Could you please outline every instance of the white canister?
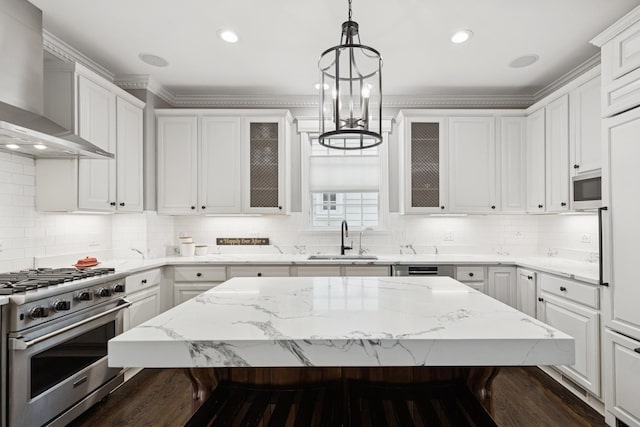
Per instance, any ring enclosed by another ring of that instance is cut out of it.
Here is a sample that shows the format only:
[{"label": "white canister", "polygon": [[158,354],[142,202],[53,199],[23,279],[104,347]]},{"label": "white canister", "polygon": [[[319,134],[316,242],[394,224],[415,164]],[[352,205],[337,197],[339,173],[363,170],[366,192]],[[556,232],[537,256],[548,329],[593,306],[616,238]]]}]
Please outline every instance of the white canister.
[{"label": "white canister", "polygon": [[185,243],[193,243],[193,238],[190,236],[180,236],[179,238],[180,244]]},{"label": "white canister", "polygon": [[196,245],[195,248],[195,256],[203,256],[207,255],[208,251],[208,245]]},{"label": "white canister", "polygon": [[195,253],[195,243],[191,242],[187,242],[185,243],[181,243],[180,248],[180,255],[184,257],[193,257]]}]

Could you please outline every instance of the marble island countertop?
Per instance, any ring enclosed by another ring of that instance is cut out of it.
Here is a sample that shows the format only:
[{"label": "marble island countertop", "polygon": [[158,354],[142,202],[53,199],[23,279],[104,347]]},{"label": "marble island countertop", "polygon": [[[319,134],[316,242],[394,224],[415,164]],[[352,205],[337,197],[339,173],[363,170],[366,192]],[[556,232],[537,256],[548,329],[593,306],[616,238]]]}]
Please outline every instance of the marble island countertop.
[{"label": "marble island countertop", "polygon": [[234,278],[120,335],[109,342],[109,365],[117,367],[201,367],[334,366],[497,366],[574,364],[574,340],[567,335],[448,277],[415,278],[411,277],[318,277],[312,278],[290,277],[286,278]]},{"label": "marble island countertop", "polygon": [[520,257],[488,254],[482,255],[446,254],[434,255],[428,254],[406,255],[378,255],[376,260],[333,259],[329,260],[308,260],[309,255],[277,254],[235,254],[217,255],[211,254],[206,256],[192,257],[168,257],[164,258],[115,260],[106,262],[100,265],[106,267],[115,267],[118,272],[130,273],[168,265],[193,265],[208,264],[215,265],[248,264],[256,265],[267,264],[316,265],[374,265],[413,264],[494,265],[514,265],[559,275],[593,284],[598,284],[598,263],[574,261],[555,257],[544,257],[540,256]]}]

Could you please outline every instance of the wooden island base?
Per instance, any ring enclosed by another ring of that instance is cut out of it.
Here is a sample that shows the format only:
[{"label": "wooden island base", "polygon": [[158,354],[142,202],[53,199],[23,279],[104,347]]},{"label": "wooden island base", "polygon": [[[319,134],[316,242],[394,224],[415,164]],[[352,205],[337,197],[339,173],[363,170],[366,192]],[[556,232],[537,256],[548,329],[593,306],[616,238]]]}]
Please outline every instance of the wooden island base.
[{"label": "wooden island base", "polygon": [[355,379],[378,383],[399,384],[424,383],[458,380],[464,380],[473,394],[492,416],[493,412],[492,383],[500,369],[496,367],[340,367],[320,368],[314,367],[292,368],[246,368],[189,368],[184,370],[193,387],[193,412],[197,410],[211,394],[219,382],[230,382],[246,384],[273,385],[294,385],[324,383],[333,381],[337,382]]}]

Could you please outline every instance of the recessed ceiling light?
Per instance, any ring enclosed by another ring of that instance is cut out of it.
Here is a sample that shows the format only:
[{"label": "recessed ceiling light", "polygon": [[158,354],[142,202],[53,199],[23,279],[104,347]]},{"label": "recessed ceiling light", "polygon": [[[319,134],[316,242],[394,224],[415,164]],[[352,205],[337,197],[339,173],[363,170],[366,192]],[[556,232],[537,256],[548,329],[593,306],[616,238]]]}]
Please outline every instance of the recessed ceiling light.
[{"label": "recessed ceiling light", "polygon": [[529,66],[535,63],[539,58],[539,56],[535,54],[527,54],[529,55],[524,55],[519,57],[515,59],[509,63],[509,66],[513,68],[521,68]]},{"label": "recessed ceiling light", "polygon": [[[315,83],[314,86],[315,89],[318,90],[320,89],[320,83]],[[325,83],[322,85],[324,90],[327,90],[329,87],[330,86],[326,83]]]},{"label": "recessed ceiling light", "polygon": [[236,43],[239,39],[238,35],[233,31],[231,30],[226,29],[222,29],[217,32],[217,33],[220,38],[224,41],[230,43]]},{"label": "recessed ceiling light", "polygon": [[16,144],[6,144],[6,148],[10,149],[15,150],[20,148],[20,146]]},{"label": "recessed ceiling light", "polygon": [[37,144],[33,145],[33,148],[40,150],[45,150],[47,147],[45,145],[41,144]]},{"label": "recessed ceiling light", "polygon": [[451,38],[452,43],[458,44],[463,43],[467,41],[472,37],[473,33],[472,31],[467,29],[462,29],[464,30],[459,30],[454,33]]},{"label": "recessed ceiling light", "polygon": [[158,67],[165,67],[169,65],[169,64],[167,60],[159,56],[147,53],[141,53],[138,55],[140,60],[150,65]]}]

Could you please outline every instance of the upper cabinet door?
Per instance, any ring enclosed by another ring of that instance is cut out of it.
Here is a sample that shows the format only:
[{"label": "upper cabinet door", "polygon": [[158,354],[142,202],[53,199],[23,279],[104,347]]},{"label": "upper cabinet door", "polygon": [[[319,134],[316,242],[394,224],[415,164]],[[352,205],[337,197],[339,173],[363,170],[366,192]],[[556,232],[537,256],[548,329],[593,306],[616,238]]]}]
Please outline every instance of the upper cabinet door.
[{"label": "upper cabinet door", "polygon": [[525,144],[526,140],[526,119],[523,117],[502,117],[500,120],[500,137],[501,167],[500,192],[501,208],[502,212],[524,213],[526,209],[526,148]]},{"label": "upper cabinet door", "polygon": [[545,109],[542,108],[527,117],[527,203],[527,212],[533,213],[545,211],[545,168]]},{"label": "upper cabinet door", "polygon": [[143,110],[136,106],[118,97],[117,102],[117,148],[116,152],[117,180],[117,210],[121,212],[143,212]]},{"label": "upper cabinet door", "polygon": [[449,119],[449,162],[450,210],[456,212],[479,213],[496,212],[498,208],[496,198],[496,156],[495,131],[495,119],[491,117],[455,117]]},{"label": "upper cabinet door", "polygon": [[245,198],[244,202],[246,211],[256,213],[285,213],[286,209],[285,202],[285,157],[286,153],[285,120],[279,117],[257,117],[255,118],[245,118],[244,134],[245,146],[244,156],[245,172]]},{"label": "upper cabinet door", "polygon": [[157,134],[158,152],[158,213],[181,215],[198,213],[197,207],[198,197],[198,167],[197,162],[198,118],[194,116],[164,116],[157,118],[158,130]]},{"label": "upper cabinet door", "polygon": [[404,123],[400,125],[400,167],[402,179],[401,183],[400,202],[403,213],[430,213],[446,211],[448,207],[447,194],[447,184],[446,118],[417,118],[413,117],[404,119]]},{"label": "upper cabinet door", "polygon": [[600,76],[596,76],[570,93],[571,129],[571,154],[572,176],[600,169],[602,153],[601,130],[601,105],[600,101],[601,89]]},{"label": "upper cabinet door", "polygon": [[198,208],[202,213],[240,213],[242,208],[241,203],[242,174],[239,166],[242,162],[242,146],[240,117],[202,117],[201,122],[201,135],[199,167],[200,192]]},{"label": "upper cabinet door", "polygon": [[[116,152],[116,98],[113,93],[83,76],[78,76],[78,132],[79,136],[108,152],[112,153]],[[97,160],[81,159],[79,162],[78,207],[82,209],[105,211],[114,210],[116,203],[116,160]]]},{"label": "upper cabinet door", "polygon": [[569,210],[569,189],[570,185],[569,168],[569,120],[568,95],[565,95],[550,103],[546,108],[546,200],[547,210],[552,212],[565,211]]}]

